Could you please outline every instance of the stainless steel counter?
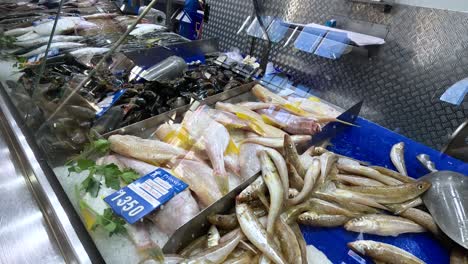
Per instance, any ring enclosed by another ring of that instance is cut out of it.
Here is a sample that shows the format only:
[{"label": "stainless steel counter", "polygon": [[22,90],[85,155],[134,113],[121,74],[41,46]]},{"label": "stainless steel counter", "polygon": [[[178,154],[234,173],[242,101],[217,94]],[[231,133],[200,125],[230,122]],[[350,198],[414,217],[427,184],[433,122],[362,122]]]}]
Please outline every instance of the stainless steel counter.
[{"label": "stainless steel counter", "polygon": [[55,239],[45,220],[42,212],[27,184],[25,176],[18,161],[15,151],[12,146],[7,143],[9,140],[3,125],[0,130],[0,192],[1,196],[0,217],[0,263],[48,263],[52,264],[65,262]]},{"label": "stainless steel counter", "polygon": [[13,105],[6,92],[2,83],[0,83],[0,189],[1,196],[0,201],[0,263],[101,263],[105,263],[76,212],[73,208],[50,166],[46,162],[44,153],[37,145],[31,131],[26,126],[22,117]]}]

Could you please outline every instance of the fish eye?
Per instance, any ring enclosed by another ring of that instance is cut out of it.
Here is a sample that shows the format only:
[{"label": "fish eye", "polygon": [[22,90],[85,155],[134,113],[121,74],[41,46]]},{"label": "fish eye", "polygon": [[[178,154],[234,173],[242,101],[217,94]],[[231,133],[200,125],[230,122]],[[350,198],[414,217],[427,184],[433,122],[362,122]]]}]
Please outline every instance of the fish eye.
[{"label": "fish eye", "polygon": [[419,186],[418,184],[418,189],[421,189],[419,190],[423,189],[423,185],[421,183]]}]

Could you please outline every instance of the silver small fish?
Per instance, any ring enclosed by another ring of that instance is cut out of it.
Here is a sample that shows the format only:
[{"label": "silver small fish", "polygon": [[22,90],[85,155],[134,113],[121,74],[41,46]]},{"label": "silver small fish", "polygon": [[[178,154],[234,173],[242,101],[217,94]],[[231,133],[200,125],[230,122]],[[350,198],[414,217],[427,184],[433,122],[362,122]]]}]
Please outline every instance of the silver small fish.
[{"label": "silver small fish", "polygon": [[391,150],[390,155],[392,162],[397,169],[402,175],[407,176],[408,176],[404,159],[404,146],[405,146],[404,142],[401,142],[394,145]]}]

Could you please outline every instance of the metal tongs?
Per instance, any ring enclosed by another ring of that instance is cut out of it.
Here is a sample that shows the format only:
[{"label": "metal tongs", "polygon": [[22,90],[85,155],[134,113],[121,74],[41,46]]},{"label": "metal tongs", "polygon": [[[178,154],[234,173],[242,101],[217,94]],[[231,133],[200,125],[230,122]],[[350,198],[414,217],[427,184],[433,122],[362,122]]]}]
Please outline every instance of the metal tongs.
[{"label": "metal tongs", "polygon": [[[188,222],[175,231],[163,248],[163,252],[166,254],[175,254],[196,238],[206,234],[210,226],[207,217],[211,215],[225,213],[234,207],[235,203],[235,197],[256,179],[260,176],[260,172],[245,181],[220,199],[202,211]],[[321,132],[314,135],[312,140],[309,142],[309,146],[316,145],[333,138],[347,129],[350,126],[339,122],[331,122],[323,128]],[[336,119],[349,123],[354,124],[360,112],[363,102],[361,101],[350,108],[339,116]]]}]

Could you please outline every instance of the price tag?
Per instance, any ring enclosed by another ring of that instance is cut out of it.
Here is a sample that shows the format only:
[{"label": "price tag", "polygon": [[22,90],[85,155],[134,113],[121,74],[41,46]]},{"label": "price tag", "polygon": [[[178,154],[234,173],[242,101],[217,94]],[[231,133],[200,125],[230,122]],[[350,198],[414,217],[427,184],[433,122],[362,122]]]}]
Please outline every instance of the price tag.
[{"label": "price tag", "polygon": [[158,169],[144,176],[116,192],[104,198],[104,201],[109,204],[113,211],[118,215],[125,219],[128,223],[132,224],[142,218],[170,200],[172,197],[186,189],[189,186],[163,169],[159,168]]},{"label": "price tag", "polygon": [[126,89],[122,89],[112,93],[111,93],[105,98],[98,103],[97,102],[97,106],[101,109],[100,110],[96,112],[96,118],[99,118],[105,114],[118,100],[121,96],[125,93]]}]

